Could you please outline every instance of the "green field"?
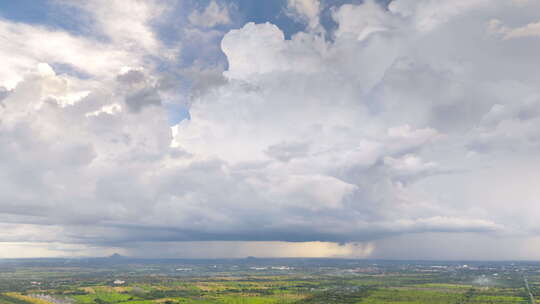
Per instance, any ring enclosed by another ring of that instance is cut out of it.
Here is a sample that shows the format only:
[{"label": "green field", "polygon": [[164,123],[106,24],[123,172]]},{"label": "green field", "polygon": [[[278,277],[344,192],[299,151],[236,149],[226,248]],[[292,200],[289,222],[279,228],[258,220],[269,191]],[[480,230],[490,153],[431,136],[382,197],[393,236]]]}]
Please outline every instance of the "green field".
[{"label": "green field", "polygon": [[[237,265],[230,261],[220,265],[213,265],[214,261],[192,265],[146,264],[94,265],[86,267],[44,266],[7,267],[0,272],[0,304],[212,304],[448,304],[522,304],[531,303],[524,279],[528,278],[531,294],[537,296],[540,291],[540,266],[530,266],[486,265],[471,267],[450,264],[449,266],[415,265],[395,263],[364,265],[359,262],[337,262],[313,261],[306,265],[304,261],[294,267],[259,267],[257,263],[264,262],[249,260],[243,264]],[[265,263],[278,263],[273,260]]]}]

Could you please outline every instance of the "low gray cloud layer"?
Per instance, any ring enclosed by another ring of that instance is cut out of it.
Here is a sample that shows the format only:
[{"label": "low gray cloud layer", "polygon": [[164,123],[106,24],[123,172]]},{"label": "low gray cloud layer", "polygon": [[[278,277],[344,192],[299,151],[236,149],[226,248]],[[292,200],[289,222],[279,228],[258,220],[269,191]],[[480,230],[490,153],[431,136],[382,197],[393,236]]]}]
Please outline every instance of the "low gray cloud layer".
[{"label": "low gray cloud layer", "polygon": [[[162,83],[169,75],[154,63],[170,62],[187,47],[180,42],[173,48],[160,42],[149,24],[168,9],[163,3],[146,1],[133,8],[139,13],[126,24],[118,23],[126,8],[118,1],[110,15],[96,10],[99,31],[111,37],[108,44],[60,32],[5,21],[2,35],[23,40],[30,51],[16,56],[17,45],[0,46],[0,58],[21,58],[0,74],[0,135],[0,219],[7,228],[0,232],[1,242],[56,242],[80,247],[122,248],[134,254],[148,254],[141,244],[152,242],[168,246],[177,242],[226,241],[358,243],[357,255],[397,257],[396,248],[411,240],[421,243],[424,233],[423,258],[436,257],[425,253],[426,244],[447,234],[455,244],[463,234],[465,240],[492,238],[524,242],[537,236],[538,159],[540,120],[537,64],[540,40],[536,33],[539,4],[533,1],[475,0],[460,1],[396,0],[385,6],[373,1],[334,7],[331,14],[338,28],[330,33],[319,24],[320,4],[314,1],[289,1],[288,13],[306,22],[306,29],[286,41],[282,30],[273,24],[248,24],[225,34],[220,45],[229,63],[225,71],[199,63],[180,72],[193,78],[193,92],[179,92]],[[196,26],[207,28],[231,22],[227,4],[212,1],[206,9],[198,9],[187,18]],[[174,94],[188,94],[190,117],[171,127],[167,101],[188,99]],[[38,37],[52,37],[65,46],[65,59],[53,57],[52,46],[36,47]],[[88,78],[56,73],[50,66],[61,60],[93,76]],[[354,255],[354,249],[336,247],[319,249],[325,254]],[[472,248],[451,256],[479,256],[480,249]],[[94,59],[88,63],[77,50]],[[410,243],[410,257],[418,253]],[[515,257],[535,257],[534,253]],[[206,15],[217,18],[207,22]]]}]

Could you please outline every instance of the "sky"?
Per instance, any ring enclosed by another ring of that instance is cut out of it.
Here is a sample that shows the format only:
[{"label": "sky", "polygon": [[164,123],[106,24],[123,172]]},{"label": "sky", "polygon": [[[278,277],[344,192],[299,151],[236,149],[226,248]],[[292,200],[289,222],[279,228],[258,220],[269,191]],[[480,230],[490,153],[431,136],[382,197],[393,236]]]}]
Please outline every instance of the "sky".
[{"label": "sky", "polygon": [[0,2],[0,258],[105,256],[115,253],[136,257],[173,258],[309,257],[456,260],[540,260],[540,56],[540,2],[535,0],[272,0],[264,1],[242,0],[21,0]]}]

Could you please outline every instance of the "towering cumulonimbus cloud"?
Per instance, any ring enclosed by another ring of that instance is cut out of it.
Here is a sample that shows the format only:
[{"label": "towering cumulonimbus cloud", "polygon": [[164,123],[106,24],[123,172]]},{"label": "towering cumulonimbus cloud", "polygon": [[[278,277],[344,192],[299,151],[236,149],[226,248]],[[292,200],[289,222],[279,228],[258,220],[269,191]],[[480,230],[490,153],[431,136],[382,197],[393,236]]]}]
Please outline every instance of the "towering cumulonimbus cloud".
[{"label": "towering cumulonimbus cloud", "polygon": [[[360,4],[344,4],[330,8],[337,29],[330,31],[320,24],[322,5],[317,1],[288,1],[287,10],[295,10],[307,27],[287,40],[282,28],[270,23],[249,23],[225,33],[220,46],[228,62],[226,70],[196,62],[189,68],[181,67],[183,75],[193,75],[193,92],[172,89],[185,80],[162,68],[177,54],[194,52],[186,45],[161,42],[151,26],[152,19],[167,13],[166,4],[149,1],[132,8],[136,17],[127,24],[116,24],[115,17],[126,13],[117,1],[112,12],[96,11],[98,32],[111,38],[107,41],[5,21],[1,36],[22,40],[32,51],[14,56],[18,46],[13,43],[0,47],[0,57],[20,58],[0,75],[4,87],[0,92],[0,219],[7,228],[0,230],[0,242],[55,242],[79,248],[119,248],[135,254],[147,254],[143,244],[167,247],[171,257],[179,253],[179,241],[199,249],[203,242],[214,242],[226,255],[233,251],[227,243],[249,250],[275,246],[277,252],[291,254],[281,242],[309,242],[324,255],[397,257],[396,247],[408,246],[409,256],[436,257],[461,239],[471,246],[459,253],[449,249],[447,257],[477,257],[492,239],[512,243],[515,248],[530,248],[539,228],[536,220],[538,191],[539,105],[537,62],[540,40],[535,33],[539,4],[533,1],[422,1],[394,0],[387,5],[370,0]],[[190,34],[218,35],[214,27],[231,23],[230,6],[211,0],[208,7],[187,15]],[[51,43],[38,50],[36,37],[51,37],[75,52],[62,51],[65,59],[54,57]],[[171,100],[187,100],[189,114],[171,127]],[[508,249],[493,258],[535,257],[534,251],[513,252]],[[62,60],[72,68],[71,74],[57,72]],[[101,1],[92,1],[78,9],[92,11]],[[217,19],[206,25],[201,18],[208,13]],[[78,50],[93,59],[87,62],[74,54]],[[428,242],[436,243],[438,248],[425,249]],[[349,244],[341,246],[316,242]]]}]

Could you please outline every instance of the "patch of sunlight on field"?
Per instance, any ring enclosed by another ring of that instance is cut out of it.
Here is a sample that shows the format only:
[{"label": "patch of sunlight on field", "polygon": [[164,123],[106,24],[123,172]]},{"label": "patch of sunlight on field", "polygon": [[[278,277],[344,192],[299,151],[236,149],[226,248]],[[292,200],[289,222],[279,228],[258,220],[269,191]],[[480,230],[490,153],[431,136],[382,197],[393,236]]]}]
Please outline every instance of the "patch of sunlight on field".
[{"label": "patch of sunlight on field", "polygon": [[453,304],[458,303],[464,296],[460,293],[443,292],[424,290],[409,290],[387,289],[380,289],[374,291],[360,302],[362,304],[432,304],[436,303],[439,304]]},{"label": "patch of sunlight on field", "polygon": [[21,300],[29,303],[36,304],[51,304],[51,303],[42,299],[33,298],[33,297],[25,295],[23,295],[19,293],[10,292],[5,294],[7,295],[7,296]]}]

